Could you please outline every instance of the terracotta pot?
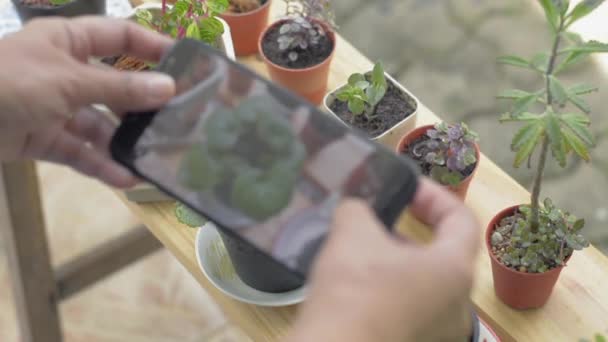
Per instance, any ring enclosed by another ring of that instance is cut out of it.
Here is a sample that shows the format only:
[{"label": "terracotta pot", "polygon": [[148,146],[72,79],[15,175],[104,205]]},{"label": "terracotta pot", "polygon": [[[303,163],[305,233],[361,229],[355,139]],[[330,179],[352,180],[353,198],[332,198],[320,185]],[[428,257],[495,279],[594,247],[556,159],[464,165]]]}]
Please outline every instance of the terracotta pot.
[{"label": "terracotta pot", "polygon": [[496,226],[502,219],[511,215],[517,211],[520,206],[512,206],[498,213],[490,222],[487,228],[485,238],[486,245],[491,261],[494,285],[496,295],[506,304],[511,307],[517,309],[529,309],[542,307],[548,300],[564,266],[557,267],[546,272],[542,273],[527,273],[517,271],[502,264],[492,252],[491,247],[491,238]]},{"label": "terracotta pot", "polygon": [[244,56],[258,53],[258,42],[268,22],[271,0],[266,0],[262,6],[252,11],[244,13],[225,13],[220,16],[230,25],[235,51],[237,56]]},{"label": "terracotta pot", "polygon": [[[415,128],[418,114],[419,100],[403,86],[387,73],[385,71],[385,76],[386,80],[394,85],[402,94],[414,108],[413,112],[402,120],[381,134],[375,137],[371,139],[382,143],[392,149],[394,149],[401,138],[404,135]],[[324,98],[323,102],[325,109],[341,122],[350,127],[350,124],[345,122],[335,113],[331,109],[332,104],[336,101],[339,101],[336,94],[343,89],[347,84],[345,83],[326,95]]]},{"label": "terracotta pot", "polygon": [[83,15],[105,15],[106,11],[106,0],[76,0],[63,5],[45,8],[24,5],[20,0],[12,0],[13,3],[22,22],[24,23],[36,17],[49,16],[54,16],[73,17]]},{"label": "terracotta pot", "polygon": [[[466,198],[470,184],[475,175],[477,171],[480,159],[480,150],[478,144],[474,144],[476,153],[477,163],[474,169],[471,174],[461,181],[461,183],[455,186],[451,185],[444,186],[463,200]],[[396,152],[400,154],[404,151],[406,146],[407,146],[417,139],[424,135],[429,129],[433,129],[435,125],[425,125],[427,126],[422,126],[415,129],[403,137],[397,145]]]},{"label": "terracotta pot", "polygon": [[333,43],[333,49],[331,54],[322,62],[316,65],[307,68],[299,69],[292,69],[278,65],[273,62],[265,56],[262,46],[264,39],[269,31],[284,23],[289,20],[280,20],[268,27],[260,37],[258,44],[259,50],[272,80],[285,87],[316,105],[320,105],[327,90],[330,64],[335,53],[336,45],[335,33],[319,21],[316,21],[326,28],[326,32],[328,32],[328,36]]}]

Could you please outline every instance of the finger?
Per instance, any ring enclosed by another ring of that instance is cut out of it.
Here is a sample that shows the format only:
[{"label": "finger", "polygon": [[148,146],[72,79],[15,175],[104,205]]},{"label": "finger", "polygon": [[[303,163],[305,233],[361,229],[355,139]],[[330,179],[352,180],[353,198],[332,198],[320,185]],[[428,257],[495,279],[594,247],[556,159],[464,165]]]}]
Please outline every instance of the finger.
[{"label": "finger", "polygon": [[479,246],[480,234],[480,225],[473,213],[459,200],[451,193],[442,187],[427,179],[421,179],[418,189],[413,202],[410,207],[412,214],[420,220],[435,229],[436,235],[434,244],[444,247],[454,247],[465,250],[472,251],[471,256],[475,255]]},{"label": "finger", "polygon": [[77,114],[65,124],[65,129],[76,137],[87,142],[90,142],[94,148],[95,148],[106,157],[110,157],[109,149],[109,145],[114,132],[117,126],[106,114],[91,107],[86,107],[77,112]]},{"label": "finger", "polygon": [[137,184],[137,179],[127,170],[99,152],[93,149],[87,147],[86,142],[74,136],[67,132],[64,132],[56,136],[54,140],[45,153],[40,159],[62,164],[69,166],[88,176],[96,178],[111,186],[122,188],[127,188]]},{"label": "finger", "polygon": [[103,69],[86,65],[75,69],[75,77],[70,78],[70,82],[66,82],[67,91],[64,91],[73,107],[78,108],[97,103],[104,104],[111,108],[117,113],[121,113],[129,111],[139,111],[155,109],[160,107],[170,100],[175,95],[175,82],[169,75],[155,72],[125,72]]},{"label": "finger", "polygon": [[57,31],[56,40],[60,47],[69,50],[73,56],[84,62],[91,56],[99,57],[112,56],[124,54],[130,55],[150,61],[158,61],[165,51],[169,49],[174,42],[171,38],[167,37],[127,20],[93,16],[85,16],[69,20],[60,21],[62,28]]},{"label": "finger", "polygon": [[[378,241],[386,241],[391,239],[384,225],[380,222],[371,208],[364,201],[356,199],[346,199],[336,210],[330,235],[330,240],[343,241],[347,239],[355,244],[368,245],[373,242]],[[354,244],[352,247],[355,248]]]}]

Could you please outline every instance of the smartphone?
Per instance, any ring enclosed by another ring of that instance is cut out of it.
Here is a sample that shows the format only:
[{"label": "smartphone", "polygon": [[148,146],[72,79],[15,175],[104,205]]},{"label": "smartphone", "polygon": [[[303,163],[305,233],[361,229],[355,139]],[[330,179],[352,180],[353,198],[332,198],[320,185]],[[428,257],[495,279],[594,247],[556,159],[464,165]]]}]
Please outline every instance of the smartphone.
[{"label": "smartphone", "polygon": [[329,230],[336,206],[344,197],[359,197],[367,202],[386,226],[391,227],[415,194],[417,183],[417,170],[409,161],[324,113],[289,91],[270,82],[209,46],[186,38],[178,42],[162,60],[156,70],[170,74],[176,80],[177,95],[162,108],[151,112],[127,114],[110,142],[113,158],[141,177],[215,223],[223,233],[250,246],[287,272],[305,280],[319,246]]}]

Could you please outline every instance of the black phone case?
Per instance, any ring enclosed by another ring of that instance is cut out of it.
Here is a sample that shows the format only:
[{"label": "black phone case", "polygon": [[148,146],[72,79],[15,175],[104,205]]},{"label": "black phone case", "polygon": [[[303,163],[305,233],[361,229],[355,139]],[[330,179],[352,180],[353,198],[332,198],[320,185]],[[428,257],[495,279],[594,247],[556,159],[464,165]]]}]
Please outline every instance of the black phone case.
[{"label": "black phone case", "polygon": [[[312,264],[315,256],[323,241],[317,241],[315,245],[309,247],[305,257],[307,266],[304,274],[293,270],[248,242],[228,227],[216,224],[233,261],[240,259],[247,264],[255,264],[261,266],[255,275],[243,270],[239,271],[239,266],[235,265],[238,275],[247,283],[255,288],[271,292],[281,292],[301,286],[305,282],[308,271]],[[139,177],[158,187],[162,191],[187,205],[193,210],[206,217],[212,217],[211,213],[206,213],[182,198],[174,192],[138,171],[134,164],[134,146],[138,139],[154,117],[156,111],[141,113],[127,114],[111,140],[110,149],[113,158]],[[417,170],[407,158],[395,156],[401,160],[405,166],[402,174],[396,175],[398,179],[384,182],[382,193],[386,194],[375,202],[373,208],[381,222],[390,229],[408,204],[413,200],[417,187]],[[167,60],[176,56],[184,56],[194,49],[204,49],[206,53],[213,54],[219,56],[237,67],[243,72],[270,85],[272,90],[281,93],[285,99],[297,102],[310,108],[315,112],[327,118],[328,122],[333,124],[332,119],[304,100],[287,90],[280,88],[259,76],[249,69],[230,60],[224,55],[203,43],[189,39],[183,39],[175,44],[173,48],[166,54],[156,70],[174,75],[182,71],[179,67],[167,70]],[[360,132],[354,131],[359,138],[368,139]],[[371,142],[381,149],[388,150],[377,143]],[[269,276],[275,279],[267,286]],[[238,254],[239,250],[246,253]]]}]

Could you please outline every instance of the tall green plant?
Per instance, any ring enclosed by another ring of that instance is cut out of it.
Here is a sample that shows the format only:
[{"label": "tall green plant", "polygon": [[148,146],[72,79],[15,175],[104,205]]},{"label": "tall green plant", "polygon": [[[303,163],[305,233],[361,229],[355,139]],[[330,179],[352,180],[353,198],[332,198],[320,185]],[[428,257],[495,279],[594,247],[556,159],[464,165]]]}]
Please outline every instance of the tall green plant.
[{"label": "tall green plant", "polygon": [[[605,0],[584,0],[572,8],[569,0],[537,0],[543,8],[552,33],[552,46],[550,52],[541,52],[528,59],[516,56],[506,56],[498,58],[500,63],[530,70],[544,77],[545,85],[542,89],[531,91],[512,89],[502,93],[499,98],[514,100],[510,112],[501,116],[501,122],[512,121],[520,122],[525,125],[514,136],[511,147],[516,154],[514,166],[518,167],[528,159],[528,163],[540,145],[540,155],[536,167],[531,199],[529,228],[532,233],[537,233],[540,225],[540,203],[539,199],[543,175],[549,150],[562,167],[566,165],[568,156],[574,154],[586,161],[590,160],[589,149],[595,145],[595,140],[589,129],[590,123],[589,114],[592,110],[582,96],[598,90],[596,87],[585,84],[565,85],[559,80],[558,75],[568,68],[580,62],[592,53],[608,52],[608,45],[597,41],[583,41],[580,36],[568,31],[572,24],[583,18],[603,3]],[[543,110],[539,113],[535,113],[529,108],[538,103],[543,104]]]}]

